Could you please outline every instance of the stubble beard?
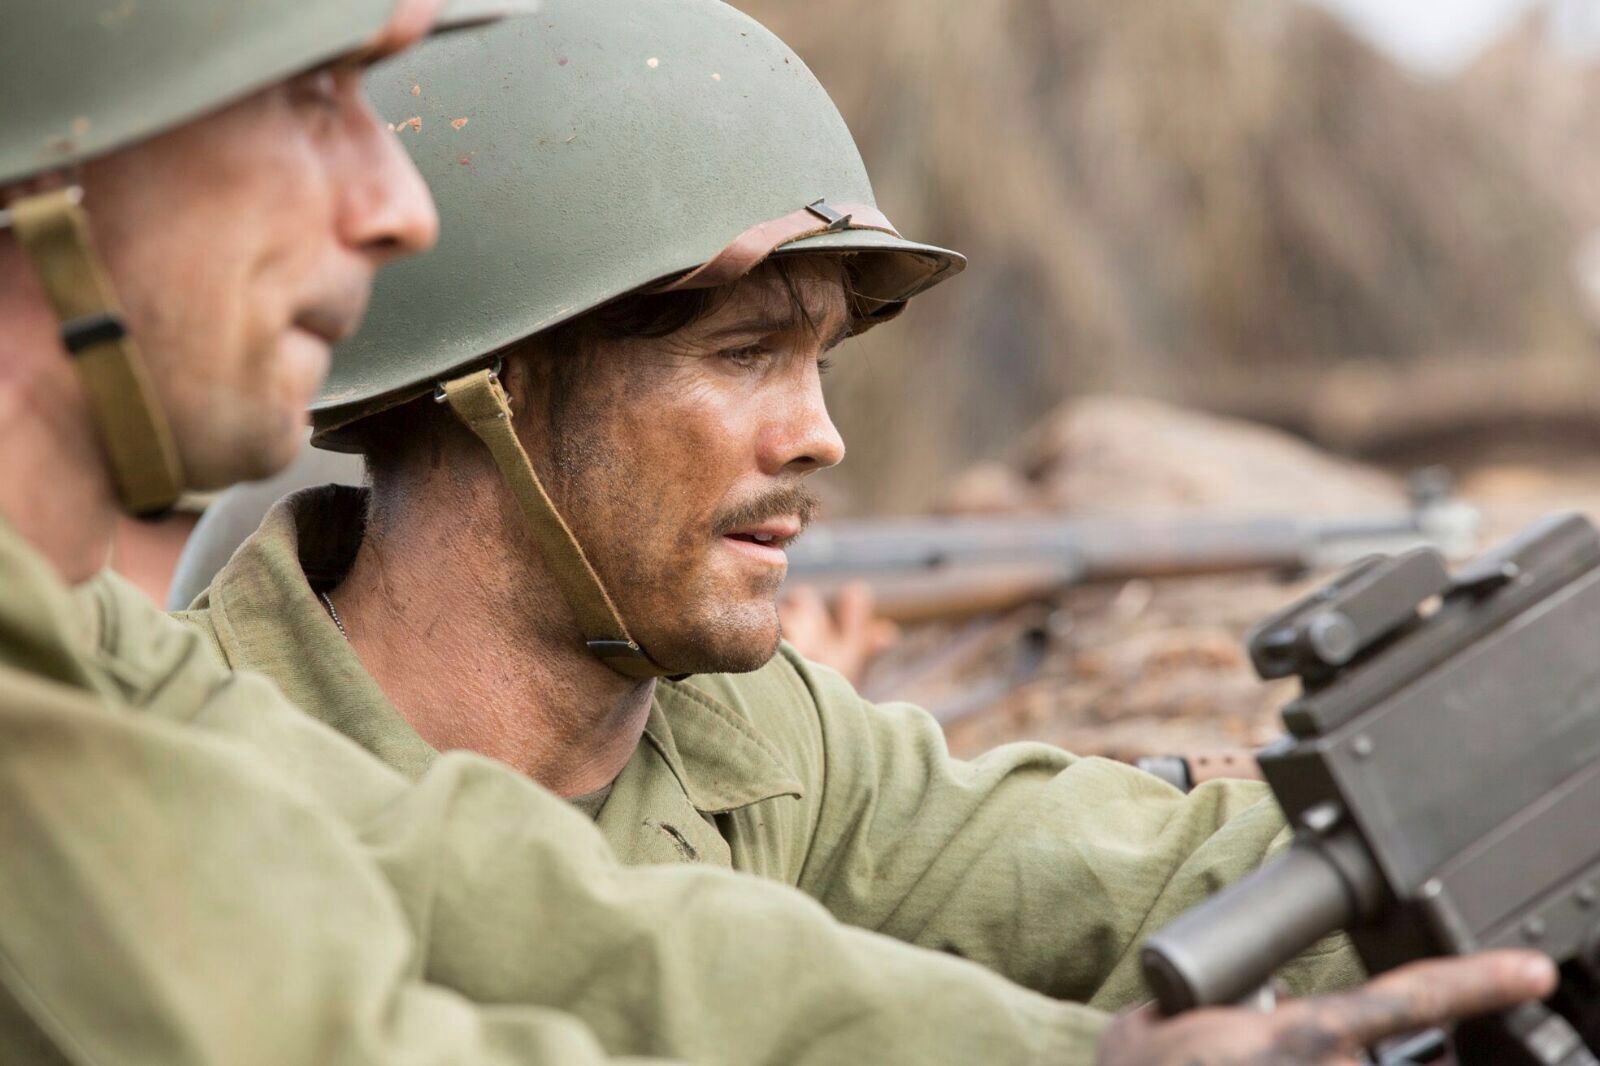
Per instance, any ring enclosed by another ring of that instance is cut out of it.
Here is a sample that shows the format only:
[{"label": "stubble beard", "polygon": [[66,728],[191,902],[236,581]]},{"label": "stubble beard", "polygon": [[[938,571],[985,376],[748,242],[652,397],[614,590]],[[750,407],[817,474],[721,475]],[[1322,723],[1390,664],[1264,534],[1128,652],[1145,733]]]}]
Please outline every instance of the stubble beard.
[{"label": "stubble beard", "polygon": [[602,443],[578,434],[563,437],[554,461],[563,500],[584,502],[562,508],[630,630],[656,662],[677,674],[744,673],[761,668],[777,654],[781,638],[776,604],[782,581],[776,574],[754,587],[731,589],[714,587],[717,574],[701,565],[726,531],[779,515],[798,514],[808,524],[818,507],[815,497],[802,486],[786,487],[723,511],[706,529],[682,529],[671,547],[652,552],[640,551],[639,542],[615,535],[649,513],[610,472],[621,468]]}]

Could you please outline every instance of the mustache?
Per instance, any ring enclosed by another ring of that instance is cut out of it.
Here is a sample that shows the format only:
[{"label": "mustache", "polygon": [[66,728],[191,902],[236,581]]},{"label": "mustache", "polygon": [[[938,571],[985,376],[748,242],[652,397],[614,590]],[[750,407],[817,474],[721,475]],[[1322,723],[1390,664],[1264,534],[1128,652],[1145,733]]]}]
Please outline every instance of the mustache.
[{"label": "mustache", "polygon": [[749,501],[731,507],[717,516],[713,524],[714,535],[721,536],[738,529],[758,524],[770,519],[797,515],[803,531],[811,523],[819,507],[819,500],[809,489],[798,485],[787,488],[778,489]]}]

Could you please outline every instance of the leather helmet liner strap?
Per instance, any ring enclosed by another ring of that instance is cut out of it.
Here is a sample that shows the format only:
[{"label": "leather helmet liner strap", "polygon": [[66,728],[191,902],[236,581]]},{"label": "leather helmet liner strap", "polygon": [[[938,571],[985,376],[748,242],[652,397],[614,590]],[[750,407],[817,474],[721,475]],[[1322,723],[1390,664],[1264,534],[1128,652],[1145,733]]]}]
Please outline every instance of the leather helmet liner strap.
[{"label": "leather helmet liner strap", "polygon": [[78,368],[124,509],[138,517],[157,517],[169,511],[183,490],[183,475],[171,431],[152,386],[144,360],[125,328],[122,311],[107,273],[93,244],[79,189],[72,187],[28,196],[9,205],[7,215],[20,246],[31,261],[60,325],[60,338]]},{"label": "leather helmet liner strap", "polygon": [[675,280],[650,290],[656,294],[724,286],[743,278],[784,245],[809,237],[848,230],[875,230],[899,237],[899,233],[877,207],[859,204],[828,205],[825,200],[819,200],[790,214],[752,226],[735,238],[704,264]]}]

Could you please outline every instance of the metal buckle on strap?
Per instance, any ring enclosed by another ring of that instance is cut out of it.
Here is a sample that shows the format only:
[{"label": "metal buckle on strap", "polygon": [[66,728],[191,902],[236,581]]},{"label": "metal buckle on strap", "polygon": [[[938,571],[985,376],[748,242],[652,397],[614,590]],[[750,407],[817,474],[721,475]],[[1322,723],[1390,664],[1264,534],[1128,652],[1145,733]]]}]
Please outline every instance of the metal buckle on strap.
[{"label": "metal buckle on strap", "polygon": [[851,215],[843,214],[828,205],[824,198],[806,205],[806,209],[827,224],[827,232],[839,232],[848,228],[852,219]]},{"label": "metal buckle on strap", "polygon": [[[653,668],[655,664],[641,646],[630,641],[594,640],[586,642],[587,648],[596,659],[607,664],[631,677],[640,676],[622,671],[613,664],[618,660],[628,660],[649,663]],[[676,682],[683,680],[691,675],[687,673],[661,675],[667,680]]]},{"label": "metal buckle on strap", "polygon": [[589,650],[597,658],[603,661],[611,659],[632,659],[645,660],[647,656],[639,645],[631,641],[611,640],[592,640],[586,642]]},{"label": "metal buckle on strap", "polygon": [[[448,400],[445,390],[446,381],[438,381],[432,395],[433,402],[444,405]],[[489,378],[492,383],[499,380],[503,367],[503,357],[497,356],[489,368]]]},{"label": "metal buckle on strap", "polygon": [[104,343],[119,341],[127,337],[127,330],[121,316],[110,312],[100,312],[73,319],[63,323],[60,328],[60,336],[64,346],[70,354],[76,355],[85,349]]}]

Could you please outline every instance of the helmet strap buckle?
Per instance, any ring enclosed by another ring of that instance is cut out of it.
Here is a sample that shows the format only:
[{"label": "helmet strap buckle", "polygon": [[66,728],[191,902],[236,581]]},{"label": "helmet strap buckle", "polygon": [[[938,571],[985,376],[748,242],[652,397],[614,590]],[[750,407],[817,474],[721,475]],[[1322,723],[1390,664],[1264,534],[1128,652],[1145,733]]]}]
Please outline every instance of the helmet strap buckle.
[{"label": "helmet strap buckle", "polygon": [[[503,356],[496,356],[492,363],[486,369],[487,376],[486,385],[493,387],[498,387],[503,369]],[[435,403],[443,405],[449,403],[450,399],[446,389],[448,382],[441,380],[436,383],[432,398]]]}]

